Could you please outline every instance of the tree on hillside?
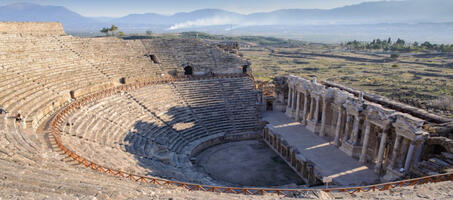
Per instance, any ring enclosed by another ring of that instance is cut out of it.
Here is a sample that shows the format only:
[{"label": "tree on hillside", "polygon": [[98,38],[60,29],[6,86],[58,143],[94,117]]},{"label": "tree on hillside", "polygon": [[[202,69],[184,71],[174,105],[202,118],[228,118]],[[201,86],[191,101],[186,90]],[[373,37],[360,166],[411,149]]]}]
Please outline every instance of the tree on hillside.
[{"label": "tree on hillside", "polygon": [[398,38],[395,44],[398,46],[404,46],[405,45],[405,41],[399,38]]},{"label": "tree on hillside", "polygon": [[114,25],[113,24],[109,30],[112,32],[112,35],[115,35],[115,32],[118,31],[118,27]]},{"label": "tree on hillside", "polygon": [[154,33],[150,30],[147,30],[146,33],[146,35],[152,35]]},{"label": "tree on hillside", "polygon": [[106,34],[108,37],[109,33],[109,29],[107,28],[102,28],[100,32]]},{"label": "tree on hillside", "polygon": [[[382,50],[387,51],[391,50],[397,52],[417,52],[429,50],[429,51],[446,52],[453,52],[453,44],[433,44],[427,41],[423,43],[413,42],[414,43],[407,42],[399,38],[393,44],[391,38],[382,40],[380,39],[375,39],[370,42],[360,42],[356,40],[347,42],[348,43],[342,43],[342,46],[345,46],[349,50]],[[397,59],[398,57],[393,56],[392,59]]]},{"label": "tree on hillside", "polygon": [[420,45],[423,47],[429,49],[431,49],[433,46],[430,42],[426,41]]},{"label": "tree on hillside", "polygon": [[109,28],[105,28],[107,27],[102,28],[100,32],[106,34],[107,37],[109,34],[109,32],[112,32],[112,36],[114,36],[116,31],[118,31],[118,27],[114,25],[113,25]]}]

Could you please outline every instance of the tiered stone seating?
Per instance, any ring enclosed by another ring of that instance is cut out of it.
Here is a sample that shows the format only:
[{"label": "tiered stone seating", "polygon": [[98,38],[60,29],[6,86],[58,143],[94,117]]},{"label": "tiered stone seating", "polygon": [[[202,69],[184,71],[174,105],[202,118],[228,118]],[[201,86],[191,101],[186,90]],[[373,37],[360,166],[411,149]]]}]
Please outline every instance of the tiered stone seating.
[{"label": "tiered stone seating", "polygon": [[157,76],[162,74],[158,65],[154,64],[146,55],[147,51],[140,41],[130,40],[123,40],[116,38],[80,38],[69,36],[60,36],[50,35],[40,36],[9,34],[3,34],[0,38],[0,60],[2,60],[0,67],[1,74],[0,81],[0,106],[9,111],[13,115],[20,113],[28,121],[32,121],[35,128],[43,119],[62,106],[70,99],[70,91],[85,90],[86,88],[111,82],[118,82],[120,78]]},{"label": "tiered stone seating", "polygon": [[[19,74],[28,81],[34,81],[53,91],[58,93],[79,88],[84,88],[91,84],[107,81],[105,77],[84,60],[78,58],[76,54],[69,49],[61,45],[57,37],[51,36],[45,37],[23,36],[12,36],[7,39],[1,37],[8,47],[0,49],[4,56],[4,58],[7,62],[3,64],[6,68]],[[77,74],[79,76],[73,76]]]},{"label": "tiered stone seating", "polygon": [[10,120],[6,118],[4,113],[0,117],[0,135],[1,133],[0,142],[0,159],[7,159],[22,163],[33,164],[39,161],[39,152],[42,151],[42,145],[38,137],[35,133],[29,131],[25,131],[19,123],[14,120]]},{"label": "tiered stone seating", "polygon": [[[145,118],[151,118],[148,114],[140,111],[140,107],[132,103],[125,95],[115,95],[107,98],[100,104],[93,103],[74,113],[68,120],[68,125],[63,128],[65,133],[62,137],[64,143],[71,149],[90,160],[95,160],[102,165],[111,167],[140,174],[148,174],[153,167],[146,165],[137,164],[139,158],[143,160],[149,160],[143,150],[144,144],[150,142],[147,138],[132,131],[135,121]],[[148,164],[153,162],[147,161]]]},{"label": "tiered stone seating", "polygon": [[[73,192],[79,197],[89,194],[95,196],[101,188],[104,192],[108,186],[117,185],[119,187],[113,190],[123,191],[130,187],[136,188],[138,186],[133,182],[124,182],[112,177],[97,173],[85,168],[74,166],[68,167],[68,162],[60,162],[65,157],[56,153],[51,153],[51,149],[43,148],[44,144],[38,139],[38,135],[23,129],[15,120],[5,119],[4,113],[0,117],[0,174],[2,178],[2,193],[7,186],[23,192],[25,191],[35,193],[32,198],[36,198],[39,193],[46,194],[41,198],[56,193],[62,193]],[[65,134],[61,137],[67,144],[78,145],[78,151],[86,152],[84,156],[97,159],[103,162],[112,162],[130,172],[144,173],[150,171],[150,168],[137,164],[138,160],[131,156],[126,156],[124,152],[108,146],[98,144],[85,140],[78,140],[71,136]],[[155,166],[154,169],[169,169],[161,166]],[[127,163],[131,163],[130,165],[124,166]],[[116,180],[115,185],[111,182]],[[154,187],[148,185],[145,187]]]},{"label": "tiered stone seating", "polygon": [[146,50],[141,42],[137,40],[124,40],[113,37],[107,38],[78,38],[70,36],[65,36],[63,37],[59,37],[61,44],[66,46],[82,58],[85,59],[94,66],[99,69],[109,77],[113,78],[116,77],[140,77],[146,75],[161,75],[162,73],[158,65],[154,64],[149,57]]},{"label": "tiered stone seating", "polygon": [[[101,165],[141,174],[149,174],[172,177],[176,174],[186,179],[193,179],[198,174],[192,171],[183,175],[176,168],[190,169],[190,163],[187,156],[191,150],[186,148],[192,144],[217,135],[219,136],[230,133],[237,133],[254,130],[257,124],[256,109],[247,109],[246,105],[254,107],[255,97],[252,80],[245,78],[226,78],[224,79],[217,79],[186,81],[148,86],[129,92],[122,92],[91,103],[74,112],[67,119],[66,125],[63,129],[63,143],[75,152],[91,160],[95,160]],[[246,110],[244,114],[238,115],[241,109]],[[232,113],[236,114],[236,117],[231,117]],[[116,155],[113,158],[107,155]],[[237,124],[238,128],[233,127]]]},{"label": "tiered stone seating", "polygon": [[[188,109],[177,109],[182,107],[182,102],[172,92],[170,85],[157,85],[143,88],[130,93],[123,93],[111,96],[83,107],[67,118],[67,126],[63,127],[63,143],[75,152],[91,160],[96,160],[99,164],[144,175],[149,174],[164,177],[176,176],[188,180],[194,180],[190,176],[194,172],[185,174],[174,167],[186,167],[189,160],[175,154],[180,154],[183,147],[197,138],[193,136],[203,127],[196,125],[186,129],[177,129],[179,123],[190,123],[194,120]],[[164,94],[168,98],[161,98]],[[107,155],[116,155],[113,157]]]},{"label": "tiered stone seating", "polygon": [[[63,144],[78,154],[101,165],[142,175],[151,175],[193,182],[210,183],[206,175],[193,171],[187,156],[187,147],[226,133],[249,130],[242,127],[235,130],[236,121],[246,121],[247,117],[231,117],[236,111],[229,107],[241,102],[227,95],[236,95],[249,101],[248,96],[225,86],[218,79],[172,83],[149,86],[130,92],[122,92],[99,100],[84,106],[70,114],[66,120],[66,125],[62,127],[63,133],[61,137]],[[28,164],[39,165],[49,149],[45,148],[53,145],[52,137],[48,140],[22,124],[27,124],[31,121],[34,129],[61,108],[83,95],[120,84],[119,78],[136,78],[162,75],[162,68],[172,68],[161,64],[153,63],[148,55],[151,43],[113,38],[79,38],[71,36],[46,34],[42,35],[14,34],[0,34],[0,108],[10,113],[0,115],[0,163],[4,160],[12,160]],[[170,63],[178,63],[175,68],[188,61],[215,68],[216,60],[212,55],[213,49],[196,40],[172,41],[163,40],[155,49],[171,49],[170,45],[174,46],[167,61],[162,56],[158,60]],[[18,123],[13,117],[19,113],[26,118]],[[242,86],[238,81],[237,86]]]},{"label": "tiered stone seating", "polygon": [[182,71],[185,66],[189,65],[196,68],[199,71],[210,71],[216,73],[240,73],[243,65],[248,65],[248,63],[241,59],[236,55],[232,54],[228,54],[214,45],[210,45],[199,40],[193,39],[187,39],[173,38],[171,39],[162,39],[142,40],[144,46],[149,52],[157,57],[164,71],[169,71],[173,70]]},{"label": "tiered stone seating", "polygon": [[1,70],[2,74],[1,83],[2,96],[0,98],[0,105],[13,114],[20,112],[26,119],[41,120],[51,110],[59,107],[64,101],[58,100],[58,97],[69,98],[69,91],[87,87],[91,85],[102,83],[107,81],[106,77],[94,68],[87,62],[78,58],[74,53],[60,44],[55,36],[47,36],[39,37],[23,35],[3,35],[0,38],[1,47],[0,48],[0,58],[2,66]]},{"label": "tiered stone seating", "polygon": [[168,45],[170,45],[168,40],[142,40],[144,46],[149,52],[151,54],[155,55],[158,59],[160,65],[164,67],[167,71],[170,70],[176,70],[182,66],[184,58],[180,55],[181,54],[176,53],[176,50]]},{"label": "tiered stone seating", "polygon": [[[141,186],[134,182],[130,182],[118,179],[118,178],[99,173],[76,165],[68,165],[68,163],[60,160],[65,160],[64,156],[45,150],[35,151],[33,160],[25,159],[17,153],[20,149],[9,149],[6,151],[9,155],[2,153],[0,144],[0,175],[2,182],[0,189],[1,191],[0,198],[9,199],[15,198],[32,199],[44,199],[48,198],[53,199],[59,198],[63,199],[92,198],[108,199],[109,196],[122,197],[126,194],[131,198],[136,198],[138,189],[142,191],[147,190],[147,194],[158,189],[153,185],[148,184]],[[3,128],[0,130],[3,134]],[[0,141],[3,141],[1,137]],[[70,162],[69,164],[75,164]]]},{"label": "tiered stone seating", "polygon": [[[207,131],[194,115],[192,111],[185,105],[182,99],[180,99],[170,85],[166,84],[141,89],[133,93],[133,95],[137,101],[141,102],[145,108],[154,113],[156,117],[168,126],[172,128],[172,132],[178,133],[177,142],[172,142],[169,148],[178,153],[182,153],[181,151],[184,146],[193,141],[208,135]],[[162,97],[166,97],[163,100]]]},{"label": "tiered stone seating", "polygon": [[258,123],[258,119],[256,107],[256,94],[254,91],[254,85],[251,79],[245,78],[225,78],[219,79],[195,81],[176,82],[175,84],[177,91],[188,104],[204,126],[206,127],[210,134],[227,133],[239,133],[256,130]]},{"label": "tiered stone seating", "polygon": [[256,131],[259,121],[256,104],[257,95],[254,91],[254,84],[251,79],[245,78],[234,78],[230,79],[219,79],[223,88],[224,94],[228,101],[228,110],[232,113],[233,123],[236,130],[238,132]]},{"label": "tiered stone seating", "polygon": [[225,99],[222,93],[222,89],[217,79],[213,79],[211,80],[206,80],[190,81],[178,82],[174,83],[175,87],[178,92],[188,104],[195,114],[196,116],[206,128],[210,134],[227,133],[231,132],[233,130],[233,126],[231,120],[231,115],[228,111],[225,103]]}]

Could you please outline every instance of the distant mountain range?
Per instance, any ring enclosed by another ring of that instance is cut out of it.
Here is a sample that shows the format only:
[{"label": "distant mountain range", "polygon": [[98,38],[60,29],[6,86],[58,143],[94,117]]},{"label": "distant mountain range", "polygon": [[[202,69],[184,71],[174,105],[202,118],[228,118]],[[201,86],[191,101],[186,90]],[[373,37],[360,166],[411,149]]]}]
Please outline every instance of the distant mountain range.
[{"label": "distant mountain range", "polygon": [[0,7],[0,21],[58,21],[68,26],[81,23],[84,24],[97,23],[97,20],[90,18],[82,16],[79,14],[69,10],[67,8],[59,6],[44,6],[35,4],[27,3],[18,3],[9,5]]},{"label": "distant mountain range", "polygon": [[241,29],[253,27],[266,27],[273,26],[278,27],[287,26],[291,27],[310,26],[320,26],[343,25],[347,26],[377,24],[395,24],[400,23],[409,24],[432,23],[442,23],[453,22],[453,0],[409,0],[405,1],[385,1],[369,2],[332,9],[285,9],[268,12],[253,13],[248,15],[217,9],[203,9],[190,12],[182,12],[171,15],[163,15],[154,13],[132,14],[120,18],[98,17],[85,17],[64,7],[58,6],[48,6],[29,3],[17,3],[0,7],[0,21],[58,21],[62,23],[66,31],[97,31],[102,27],[114,24],[127,32],[144,32],[144,30],[152,30],[156,32],[199,30],[216,30]]}]

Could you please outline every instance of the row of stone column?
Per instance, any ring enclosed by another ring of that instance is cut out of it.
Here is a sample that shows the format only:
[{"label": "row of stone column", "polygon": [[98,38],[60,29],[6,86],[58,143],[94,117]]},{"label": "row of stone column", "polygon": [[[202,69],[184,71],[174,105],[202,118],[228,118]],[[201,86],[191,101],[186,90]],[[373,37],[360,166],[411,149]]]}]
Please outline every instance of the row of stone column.
[{"label": "row of stone column", "polygon": [[[321,120],[320,119],[320,112],[325,112],[326,106],[322,102],[322,97],[315,95],[310,94],[306,92],[298,92],[295,88],[289,87],[288,98],[288,102],[286,112],[288,116],[294,116],[297,121],[301,121],[305,126],[309,120],[316,125],[320,125]],[[322,111],[320,107],[321,103],[323,106]],[[303,106],[301,101],[303,100]]]},{"label": "row of stone column", "polygon": [[[368,160],[370,138],[375,138],[379,141],[373,141],[376,145],[372,161],[375,163],[375,170],[379,175],[385,162],[387,169],[402,168],[406,171],[410,169],[414,157],[421,153],[421,145],[417,142],[422,139],[410,127],[406,127],[408,133],[401,133],[390,128],[393,125],[389,118],[392,118],[396,111],[385,109],[378,105],[369,106],[363,99],[363,94],[357,98],[347,92],[336,89],[326,89],[322,86],[314,81],[311,82],[305,79],[300,82],[304,86],[301,92],[296,87],[299,83],[288,83],[288,102],[286,112],[288,116],[305,125],[307,129],[323,137],[329,134],[329,138],[333,136],[333,144],[335,145],[352,157],[358,158],[361,163],[366,163]],[[377,118],[382,117],[382,120],[373,121],[369,121],[367,117]],[[378,127],[380,131],[376,132],[371,126]],[[307,88],[314,88],[318,91],[307,91]],[[327,96],[328,91],[336,94]],[[337,100],[337,94],[343,97]],[[418,119],[408,118],[409,121]],[[393,152],[388,152],[391,148]],[[367,110],[372,108],[376,110]],[[401,113],[401,116],[407,116]],[[338,113],[333,116],[334,112]],[[395,142],[391,144],[388,142]]]},{"label": "row of stone column", "polygon": [[[410,169],[417,144],[417,140],[413,138],[407,138],[396,132],[390,132],[390,123],[380,126],[365,119],[364,126],[365,126],[361,142],[359,139],[360,119],[359,115],[350,115],[340,111],[338,115],[335,134],[334,144],[341,149],[347,149],[343,147],[350,145],[350,151],[354,151],[355,146],[356,147],[360,148],[359,161],[362,163],[367,163],[368,147],[372,133],[377,139],[380,134],[380,138],[378,141],[378,150],[375,162],[375,171],[379,174],[383,166],[385,149],[392,145],[392,152],[386,157],[387,169],[402,168],[406,170]],[[387,146],[390,134],[395,138],[394,143]],[[403,165],[395,166],[396,160],[399,158],[404,161]],[[371,126],[379,127],[381,132],[372,132]],[[340,141],[340,137],[342,130],[344,131],[341,143]],[[341,122],[345,122],[345,127],[341,127]],[[351,121],[353,121],[351,131],[350,128]],[[354,155],[354,152],[346,152],[352,155]],[[405,145],[401,145],[402,142]]]},{"label": "row of stone column", "polygon": [[306,159],[294,148],[290,146],[287,142],[277,135],[273,133],[270,129],[266,127],[264,131],[264,141],[277,153],[278,153],[281,158],[285,160],[294,171],[309,185],[317,185],[320,181],[316,178],[314,164]]}]

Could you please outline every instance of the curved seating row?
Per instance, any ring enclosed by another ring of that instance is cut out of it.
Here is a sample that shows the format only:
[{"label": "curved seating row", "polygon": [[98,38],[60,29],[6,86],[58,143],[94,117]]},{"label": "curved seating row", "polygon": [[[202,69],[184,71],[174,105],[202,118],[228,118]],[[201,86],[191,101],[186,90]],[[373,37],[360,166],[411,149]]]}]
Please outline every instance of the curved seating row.
[{"label": "curved seating row", "polygon": [[221,49],[214,45],[211,45],[196,39],[169,38],[171,39],[160,39],[142,40],[143,45],[149,53],[155,56],[161,65],[164,71],[178,70],[181,71],[184,66],[191,66],[200,71],[210,71],[216,73],[238,73],[242,72],[242,66],[250,64],[235,54],[230,54],[226,53]]},{"label": "curved seating row", "polygon": [[40,36],[9,34],[2,34],[0,38],[0,86],[0,108],[7,110],[12,115],[21,114],[29,126],[36,128],[42,120],[58,109],[67,104],[71,97],[71,91],[83,90],[108,83],[119,84],[120,80],[128,77],[158,76],[162,74],[159,67],[152,62],[149,57],[145,56],[146,50],[140,41],[130,40],[123,40],[116,38],[81,38],[70,36]]},{"label": "curved seating row", "polygon": [[[239,134],[243,131],[256,131],[256,126],[258,121],[253,90],[253,82],[248,78],[220,78],[215,79],[184,81],[147,86],[131,91],[124,91],[88,104],[77,110],[66,118],[62,139],[64,144],[70,149],[89,160],[95,160],[101,165],[145,175],[148,174],[163,177],[168,177],[196,181],[201,175],[193,170],[188,156],[191,150],[186,148],[190,144],[214,135]],[[240,109],[246,109],[246,105],[253,107],[246,112],[239,115]],[[237,112],[237,117],[232,117],[233,112]],[[231,87],[241,87],[237,90]],[[107,155],[115,155],[113,158]],[[238,129],[233,128],[237,125]]]}]

